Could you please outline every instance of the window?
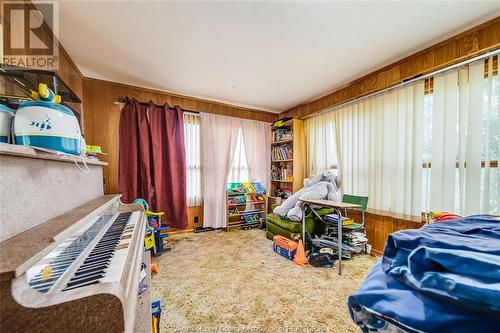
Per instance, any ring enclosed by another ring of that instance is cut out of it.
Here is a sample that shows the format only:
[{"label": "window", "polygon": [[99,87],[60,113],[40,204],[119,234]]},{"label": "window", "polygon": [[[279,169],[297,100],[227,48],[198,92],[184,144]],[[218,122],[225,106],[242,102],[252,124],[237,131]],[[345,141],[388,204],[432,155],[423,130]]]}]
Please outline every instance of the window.
[{"label": "window", "polygon": [[323,171],[328,170],[334,170],[338,169],[338,164],[337,155],[335,126],[333,113],[328,113],[311,118],[305,120],[305,127],[307,138],[307,173],[309,177],[314,176]]},{"label": "window", "polygon": [[333,108],[323,114],[306,119],[306,128],[308,148],[308,170],[310,175],[318,171],[328,169],[336,164],[335,149],[338,155],[338,163],[341,186],[344,193],[369,196],[369,208],[418,216],[423,211],[448,211],[463,215],[500,213],[500,179],[498,161],[500,157],[500,129],[498,57],[493,56],[483,62],[477,62],[435,75],[434,77],[350,103],[340,108]]},{"label": "window", "polygon": [[201,175],[200,152],[200,116],[188,113],[184,113],[184,132],[186,155],[186,186],[187,202],[188,206],[201,206],[202,202],[201,187]]},{"label": "window", "polygon": [[424,114],[424,138],[422,176],[422,210],[427,211],[437,209],[446,210],[465,215],[480,213],[498,214],[500,210],[500,202],[498,190],[500,184],[498,164],[499,154],[499,116],[498,112],[499,88],[497,57],[495,56],[480,63],[472,64],[464,68],[425,81]]},{"label": "window", "polygon": [[240,128],[238,132],[238,136],[235,151],[234,157],[230,173],[228,177],[228,183],[245,182],[249,182],[249,172],[244,143],[242,129]]}]

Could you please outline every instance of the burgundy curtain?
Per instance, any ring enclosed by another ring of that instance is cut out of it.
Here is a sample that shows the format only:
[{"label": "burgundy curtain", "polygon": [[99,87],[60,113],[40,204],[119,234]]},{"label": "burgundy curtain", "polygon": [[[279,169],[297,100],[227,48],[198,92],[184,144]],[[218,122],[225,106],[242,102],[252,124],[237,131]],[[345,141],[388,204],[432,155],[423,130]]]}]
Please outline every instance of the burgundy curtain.
[{"label": "burgundy curtain", "polygon": [[160,106],[152,102],[144,103],[127,99],[127,102],[121,113],[120,130],[119,187],[124,202],[131,202],[140,196],[149,202],[152,211],[165,211],[164,222],[169,224],[176,228],[182,229],[187,227],[186,173],[183,116],[183,112],[179,107],[171,108],[167,104]]}]

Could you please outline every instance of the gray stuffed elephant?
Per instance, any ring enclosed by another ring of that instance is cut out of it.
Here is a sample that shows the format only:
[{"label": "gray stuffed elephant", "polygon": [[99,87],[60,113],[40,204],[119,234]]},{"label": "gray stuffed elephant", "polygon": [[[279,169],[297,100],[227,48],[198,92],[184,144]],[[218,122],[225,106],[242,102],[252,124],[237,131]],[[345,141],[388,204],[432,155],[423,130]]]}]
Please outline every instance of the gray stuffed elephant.
[{"label": "gray stuffed elephant", "polygon": [[325,171],[320,173],[312,179],[305,178],[304,183],[304,187],[285,200],[280,206],[275,207],[273,212],[281,217],[288,216],[289,219],[295,221],[301,221],[302,217],[302,208],[303,202],[298,199],[308,199],[313,200],[324,199],[336,201],[337,199],[337,180],[335,174],[330,171]]}]

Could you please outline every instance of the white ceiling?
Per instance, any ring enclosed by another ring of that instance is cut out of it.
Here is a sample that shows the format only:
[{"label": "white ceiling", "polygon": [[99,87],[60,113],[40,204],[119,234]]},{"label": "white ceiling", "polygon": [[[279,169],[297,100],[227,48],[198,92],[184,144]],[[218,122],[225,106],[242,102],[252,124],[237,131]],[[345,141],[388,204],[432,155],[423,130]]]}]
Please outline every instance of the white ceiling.
[{"label": "white ceiling", "polygon": [[137,2],[127,1],[111,2],[65,1],[60,3],[59,37],[67,51],[85,76],[152,88],[275,112],[283,111],[291,107],[324,95],[361,76],[446,38],[499,15],[500,5],[499,1],[441,2],[157,2]]}]

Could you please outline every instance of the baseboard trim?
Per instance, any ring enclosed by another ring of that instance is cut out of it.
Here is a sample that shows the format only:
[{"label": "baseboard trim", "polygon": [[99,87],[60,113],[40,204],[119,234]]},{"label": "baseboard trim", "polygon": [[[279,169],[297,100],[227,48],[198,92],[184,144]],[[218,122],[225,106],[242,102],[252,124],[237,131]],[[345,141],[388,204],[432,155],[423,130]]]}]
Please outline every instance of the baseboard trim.
[{"label": "baseboard trim", "polygon": [[171,229],[167,232],[171,235],[179,234],[190,233],[194,233],[194,229],[190,228],[192,229]]}]

